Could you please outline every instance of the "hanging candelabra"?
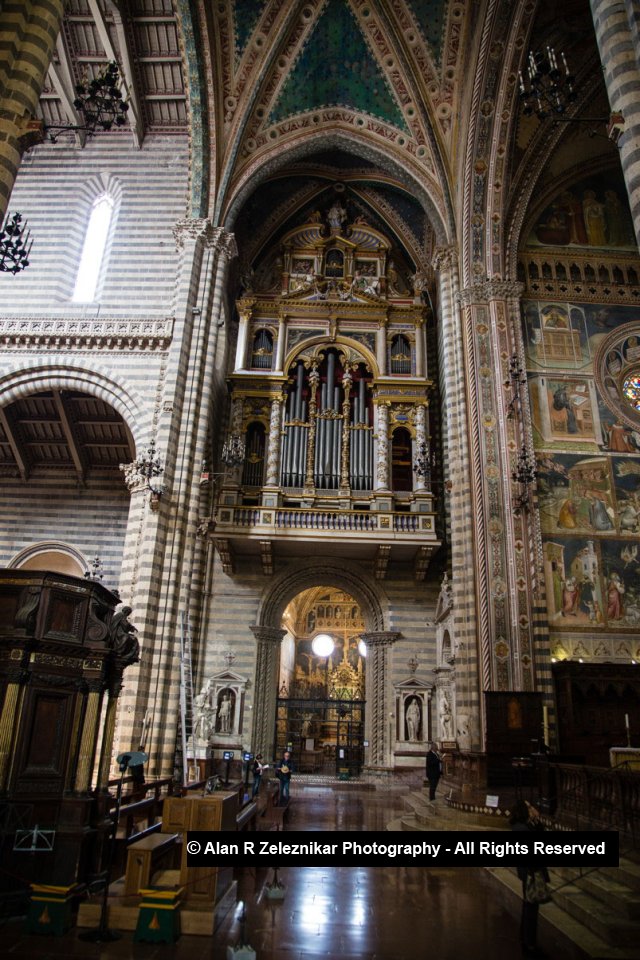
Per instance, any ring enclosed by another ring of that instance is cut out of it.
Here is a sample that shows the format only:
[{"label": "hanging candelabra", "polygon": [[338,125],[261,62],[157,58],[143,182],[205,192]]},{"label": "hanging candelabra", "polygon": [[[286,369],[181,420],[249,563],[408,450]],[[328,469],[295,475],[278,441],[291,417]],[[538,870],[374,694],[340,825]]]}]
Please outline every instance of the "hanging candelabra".
[{"label": "hanging candelabra", "polygon": [[238,466],[244,462],[246,451],[246,446],[243,437],[238,434],[232,434],[226,440],[223,446],[221,457],[222,462],[228,467],[231,468]]},{"label": "hanging candelabra", "polygon": [[102,561],[100,557],[96,554],[89,567],[85,570],[84,579],[100,582],[103,580],[104,574]]},{"label": "hanging candelabra", "polygon": [[514,505],[517,511],[529,509],[531,496],[531,488],[536,480],[537,474],[535,458],[530,456],[524,443],[521,450],[518,455],[514,469],[512,473],[512,480],[520,485],[520,490],[514,499]]},{"label": "hanging candelabra", "polygon": [[7,215],[0,231],[0,272],[7,272],[16,274],[25,269],[29,264],[29,257],[33,241],[30,237],[30,232],[20,213],[15,213],[11,216]]},{"label": "hanging candelabra", "polygon": [[527,384],[526,370],[521,365],[517,353],[514,353],[511,357],[509,363],[509,382],[511,386],[512,394],[507,410],[507,414],[510,418],[514,412],[516,403],[520,401],[520,391],[521,387]]},{"label": "hanging candelabra", "polygon": [[[607,138],[616,143],[624,129],[624,118],[620,112],[616,112],[607,117],[596,117],[574,116],[568,114],[569,106],[577,100],[576,79],[570,70],[564,52],[560,51],[560,66],[553,46],[547,45],[544,49],[536,52],[529,51],[524,73],[519,71],[519,97],[524,116],[536,115],[541,121],[553,116],[555,121],[598,124],[603,123],[607,125]],[[597,130],[593,129],[589,136],[596,135]]]},{"label": "hanging candelabra", "polygon": [[90,135],[94,134],[98,129],[106,131],[126,124],[129,107],[127,100],[123,98],[120,87],[122,83],[118,64],[114,61],[109,61],[92,80],[85,79],[76,86],[76,98],[73,102],[74,107],[82,117],[83,123],[79,124],[70,123],[55,125],[45,125],[44,131],[52,142],[56,142],[61,133],[68,132],[83,131]]},{"label": "hanging candelabra", "polygon": [[421,442],[417,449],[413,464],[413,468],[416,476],[427,481],[431,479],[433,455],[428,442]]},{"label": "hanging candelabra", "polygon": [[155,439],[151,439],[146,456],[136,458],[132,463],[132,472],[139,480],[144,482],[151,495],[151,505],[152,509],[157,510],[163,489],[161,478],[164,472],[164,468],[156,451]]}]

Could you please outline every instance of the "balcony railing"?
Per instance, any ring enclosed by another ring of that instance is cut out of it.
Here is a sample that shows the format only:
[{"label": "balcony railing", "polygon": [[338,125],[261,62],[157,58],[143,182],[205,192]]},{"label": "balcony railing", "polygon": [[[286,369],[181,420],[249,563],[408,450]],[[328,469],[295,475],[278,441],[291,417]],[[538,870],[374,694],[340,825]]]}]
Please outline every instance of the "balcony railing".
[{"label": "balcony railing", "polygon": [[329,509],[315,508],[223,506],[218,509],[215,528],[228,530],[236,528],[249,531],[256,527],[262,533],[267,526],[275,532],[289,530],[306,531],[372,533],[378,537],[382,534],[419,535],[421,539],[435,539],[435,513],[409,513]]}]

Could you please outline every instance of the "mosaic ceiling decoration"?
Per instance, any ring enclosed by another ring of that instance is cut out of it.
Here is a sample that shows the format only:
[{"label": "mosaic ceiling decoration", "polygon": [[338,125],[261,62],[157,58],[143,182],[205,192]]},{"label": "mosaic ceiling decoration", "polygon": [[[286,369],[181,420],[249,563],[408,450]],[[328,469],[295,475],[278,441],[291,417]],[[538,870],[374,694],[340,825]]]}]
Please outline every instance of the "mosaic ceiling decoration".
[{"label": "mosaic ceiling decoration", "polygon": [[404,119],[384,76],[373,56],[358,25],[344,0],[330,0],[313,30],[294,68],[291,72],[270,115],[270,122],[275,123],[293,115],[323,107],[338,106],[349,107],[359,112],[371,114],[403,130],[407,129]]},{"label": "mosaic ceiling decoration", "polygon": [[236,60],[238,60],[242,54],[250,37],[253,32],[266,5],[266,0],[235,0],[234,7],[234,28],[235,38]]},{"label": "mosaic ceiling decoration", "polygon": [[434,59],[439,63],[442,58],[442,48],[446,18],[447,4],[446,0],[412,0],[409,4],[414,13],[421,32],[429,45]]}]

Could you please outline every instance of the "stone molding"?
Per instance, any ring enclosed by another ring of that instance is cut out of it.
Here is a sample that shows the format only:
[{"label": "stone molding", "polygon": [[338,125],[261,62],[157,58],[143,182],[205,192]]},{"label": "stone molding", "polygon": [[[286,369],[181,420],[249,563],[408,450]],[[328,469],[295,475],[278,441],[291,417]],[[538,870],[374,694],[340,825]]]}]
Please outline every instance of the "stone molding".
[{"label": "stone molding", "polygon": [[5,347],[44,348],[86,350],[108,349],[125,350],[166,350],[170,345],[173,334],[174,318],[133,320],[112,318],[102,319],[81,318],[69,319],[38,317],[0,318],[0,343]]},{"label": "stone molding", "polygon": [[517,281],[501,280],[484,280],[460,291],[457,298],[460,303],[465,306],[476,304],[486,304],[495,300],[518,300],[522,297],[525,288],[523,283]]},{"label": "stone molding", "polygon": [[185,218],[177,221],[173,229],[173,234],[177,249],[182,249],[188,241],[194,242],[198,239],[202,239],[206,248],[216,250],[231,259],[239,255],[234,235],[221,227],[214,227],[207,218]]}]

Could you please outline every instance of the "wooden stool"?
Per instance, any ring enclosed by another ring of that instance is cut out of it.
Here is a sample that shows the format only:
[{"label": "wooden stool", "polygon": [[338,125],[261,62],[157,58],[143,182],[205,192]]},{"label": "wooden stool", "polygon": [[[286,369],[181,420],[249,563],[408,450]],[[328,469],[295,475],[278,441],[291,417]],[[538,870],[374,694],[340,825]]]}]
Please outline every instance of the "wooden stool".
[{"label": "wooden stool", "polygon": [[184,887],[176,890],[165,890],[149,888],[139,890],[142,896],[136,929],[134,935],[134,941],[162,942],[173,943],[180,937],[180,921],[179,908]]}]

